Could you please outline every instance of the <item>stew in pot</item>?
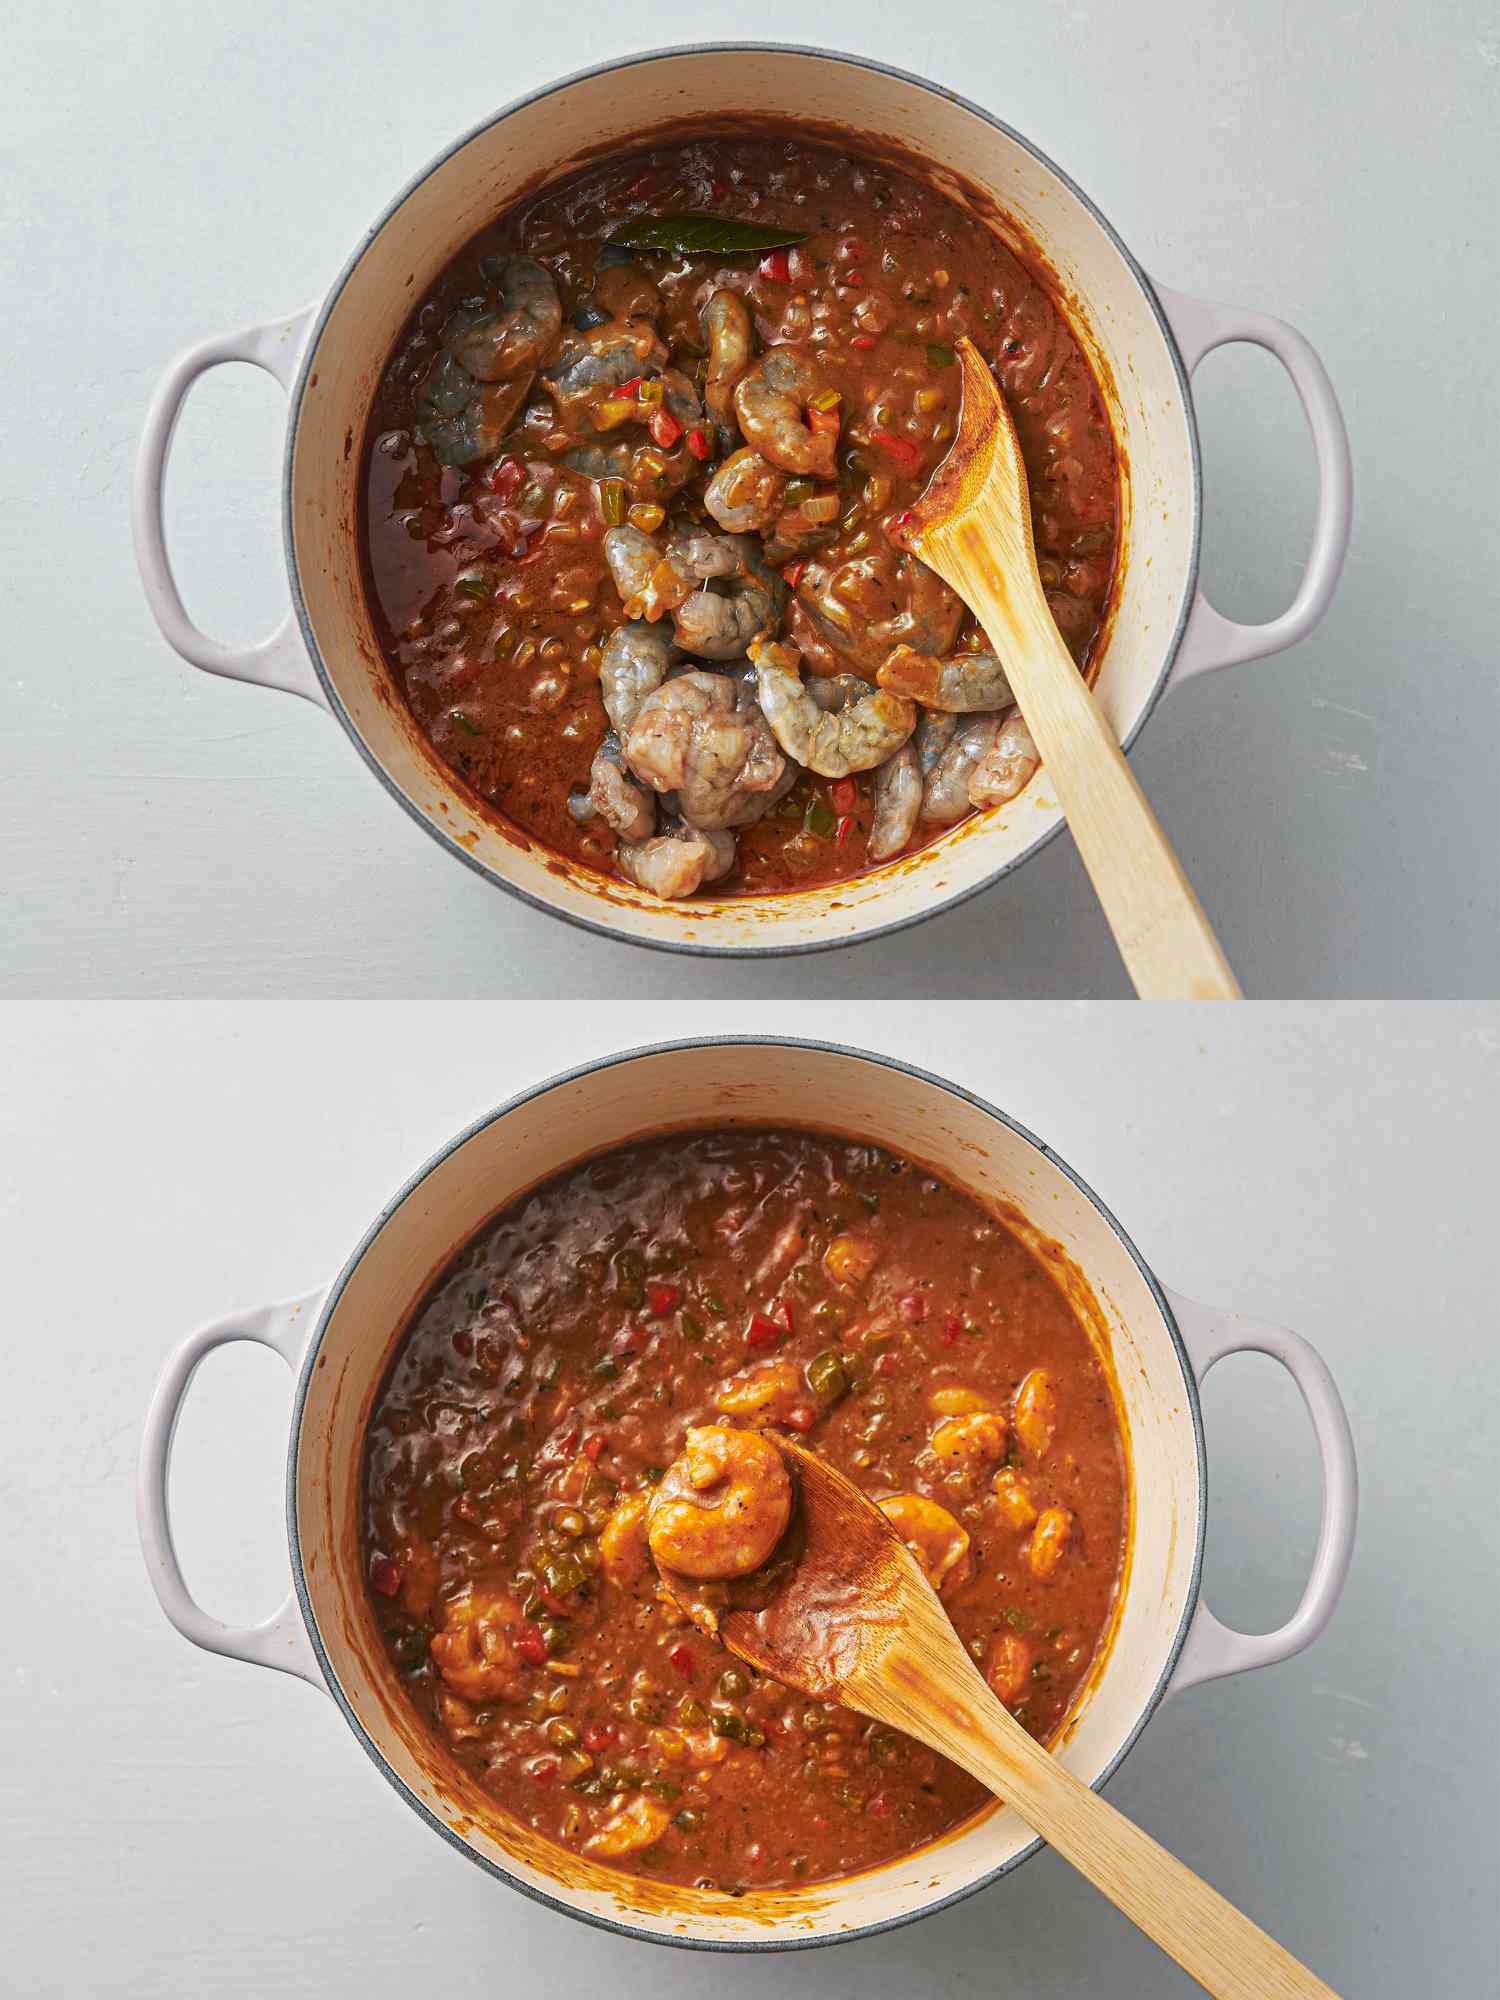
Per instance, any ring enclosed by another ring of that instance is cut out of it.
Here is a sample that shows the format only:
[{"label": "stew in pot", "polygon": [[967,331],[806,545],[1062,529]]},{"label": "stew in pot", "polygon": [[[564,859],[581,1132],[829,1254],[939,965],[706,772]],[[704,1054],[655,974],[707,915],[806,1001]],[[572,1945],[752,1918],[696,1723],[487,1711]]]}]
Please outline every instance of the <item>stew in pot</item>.
[{"label": "stew in pot", "polygon": [[660,1587],[648,1544],[700,1562],[759,1560],[787,1523],[774,1504],[746,1511],[734,1549],[715,1558],[663,1479],[689,1438],[729,1478],[770,1447],[757,1433],[776,1425],[802,1437],[881,1504],[909,1543],[997,1694],[1036,1737],[1050,1741],[1066,1718],[1111,1620],[1125,1537],[1126,1465],[1107,1372],[1041,1256],[963,1193],[880,1147],[806,1133],[740,1130],[671,1137],[601,1155],[529,1193],[480,1233],[443,1274],[404,1332],[368,1427],[362,1507],[366,1574],[379,1631],[412,1701],[438,1738],[505,1811],[564,1846],[656,1879],[734,1893],[843,1875],[908,1854],[988,1803],[981,1786],[914,1740],[756,1675],[683,1618]]},{"label": "stew in pot", "polygon": [[1112,586],[1119,513],[1117,461],[1103,400],[1080,343],[1043,276],[972,215],[888,165],[783,139],[695,140],[591,166],[504,213],[463,251],[410,320],[378,388],[365,447],[363,543],[372,606],[394,680],[439,758],[528,839],[662,897],[745,895],[820,885],[876,867],[1024,790],[1038,763],[999,662],[956,595],[902,545],[902,520],[951,442],[959,407],[958,336],[974,339],[1009,397],[1030,477],[1036,540],[1048,603],[1081,669],[1086,668]]}]

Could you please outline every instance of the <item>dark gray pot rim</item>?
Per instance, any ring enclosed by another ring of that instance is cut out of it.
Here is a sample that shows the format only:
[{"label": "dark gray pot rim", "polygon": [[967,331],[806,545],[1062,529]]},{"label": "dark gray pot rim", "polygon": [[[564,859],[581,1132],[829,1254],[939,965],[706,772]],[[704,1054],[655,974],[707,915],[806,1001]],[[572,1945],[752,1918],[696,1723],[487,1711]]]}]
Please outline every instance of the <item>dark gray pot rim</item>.
[{"label": "dark gray pot rim", "polygon": [[716,945],[683,940],[627,937],[605,920],[563,910],[502,877],[417,807],[367,747],[335,686],[316,639],[302,591],[292,532],[292,465],[302,406],[317,348],[330,316],[366,249],[408,198],[455,154],[504,119],[584,81],[653,62],[712,54],[787,54],[846,64],[910,84],[965,110],[1026,151],[1061,182],[1100,227],[1140,287],[1162,333],[1181,394],[1191,454],[1191,548],[1181,605],[1153,688],[1121,747],[1130,751],[1169,682],[1196,594],[1201,538],[1201,454],[1189,377],[1173,330],[1150,279],[1109,220],[1063,169],[1018,131],[961,94],[894,65],[845,52],[789,43],[727,41],[685,44],[639,52],[581,69],[516,99],[457,138],[406,184],[381,212],[344,265],[317,314],[290,396],[283,469],[283,540],[292,602],[303,639],[328,703],[364,762],[385,790],[430,837],[470,870],[531,908],[594,935],[641,948],[712,959],[770,959],[849,949],[895,935],[958,907],[989,890],[1038,853],[1064,830],[1062,820],[977,883],[855,937],[770,945]]},{"label": "dark gray pot rim", "polygon": [[837,1055],[919,1080],[986,1114],[1025,1141],[1074,1185],[1106,1223],[1143,1278],[1164,1321],[1175,1350],[1193,1430],[1199,1493],[1192,1571],[1179,1624],[1155,1686],[1120,1749],[1091,1784],[1099,1792],[1129,1753],[1166,1693],[1193,1620],[1199,1597],[1206,1521],[1206,1463],[1201,1406],[1195,1374],[1167,1295],[1124,1228],[1087,1182],[1040,1138],[986,1099],[923,1068],[892,1056],[823,1040],[781,1035],[735,1035],[681,1039],[638,1046],[575,1066],[517,1093],[473,1122],[433,1154],[389,1199],[362,1237],[329,1290],[300,1369],[292,1406],[285,1500],[293,1582],[304,1622],[327,1687],[356,1737],[382,1776],[432,1830],[491,1876],[550,1909],[624,1938],[707,1952],[755,1952],[811,1949],[878,1936],[953,1906],[1009,1874],[1044,1845],[1039,1836],[981,1878],[919,1908],[831,1936],[725,1940],[661,1935],[631,1923],[595,1914],[523,1880],[478,1851],[436,1816],[395,1771],[365,1728],[337,1676],[321,1637],[307,1585],[298,1518],[300,1441],[307,1396],[329,1322],[355,1270],[384,1226],[434,1171],[475,1136],[519,1108],[563,1085],[643,1058],[699,1050],[773,1046]]}]

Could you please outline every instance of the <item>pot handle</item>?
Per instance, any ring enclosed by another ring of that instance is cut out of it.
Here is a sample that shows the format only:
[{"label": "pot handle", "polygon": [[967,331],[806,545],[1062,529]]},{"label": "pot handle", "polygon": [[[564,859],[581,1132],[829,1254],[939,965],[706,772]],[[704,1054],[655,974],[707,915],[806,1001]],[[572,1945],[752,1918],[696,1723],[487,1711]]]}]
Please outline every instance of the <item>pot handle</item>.
[{"label": "pot handle", "polygon": [[289,390],[313,307],[290,316],[203,340],[179,355],[159,381],[148,406],[135,465],[132,493],[132,526],[138,566],[149,607],[166,641],[186,660],[210,673],[294,693],[327,709],[328,703],[290,613],[266,640],[247,647],[229,647],[206,636],[190,619],[176,584],[166,546],[163,508],[165,475],[173,434],[189,389],[199,376],[222,362],[246,362],[261,368]]},{"label": "pot handle", "polygon": [[1270,316],[1202,301],[1158,286],[1155,292],[1173,332],[1189,376],[1210,350],[1236,341],[1256,344],[1274,355],[1288,372],[1306,416],[1316,455],[1318,486],[1311,550],[1292,605],[1279,617],[1263,624],[1243,624],[1224,617],[1197,591],[1171,679],[1174,686],[1196,675],[1281,651],[1305,637],[1325,615],[1341,572],[1350,537],[1352,513],[1352,468],[1347,433],[1333,387],[1317,353],[1298,330]]},{"label": "pot handle", "polygon": [[1167,1692],[1174,1693],[1212,1679],[1273,1664],[1297,1654],[1320,1635],[1337,1605],[1351,1563],[1357,1514],[1357,1473],[1352,1436],[1344,1406],[1326,1364],[1308,1340],[1286,1329],[1207,1306],[1168,1291],[1167,1295],[1198,1383],[1219,1360],[1232,1353],[1251,1351],[1270,1355],[1290,1372],[1308,1409],[1321,1459],[1323,1489],[1321,1523],[1309,1579],[1290,1621],[1266,1634],[1246,1634],[1225,1626],[1200,1600]]},{"label": "pot handle", "polygon": [[161,1373],[145,1423],[137,1474],[137,1522],[149,1579],[167,1619],[184,1637],[205,1650],[296,1675],[327,1692],[294,1592],[265,1624],[243,1629],[228,1626],[203,1611],[189,1593],[173,1544],[168,1501],[168,1471],[173,1434],[190,1381],[203,1359],[216,1347],[238,1340],[254,1341],[279,1354],[294,1371],[300,1366],[325,1293],[320,1289],[301,1298],[229,1315],[196,1330],[172,1354]]}]

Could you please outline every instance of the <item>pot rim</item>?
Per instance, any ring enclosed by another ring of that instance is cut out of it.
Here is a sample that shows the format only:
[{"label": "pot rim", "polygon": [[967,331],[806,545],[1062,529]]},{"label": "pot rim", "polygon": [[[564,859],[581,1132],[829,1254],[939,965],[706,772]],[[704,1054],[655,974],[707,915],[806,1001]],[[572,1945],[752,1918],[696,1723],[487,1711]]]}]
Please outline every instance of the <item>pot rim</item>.
[{"label": "pot rim", "polygon": [[420,809],[365,744],[324,663],[303,595],[293,533],[293,462],[312,360],[330,316],[369,246],[417,189],[468,144],[513,114],[583,82],[657,61],[707,55],[781,54],[848,64],[926,91],[972,114],[1028,153],[1061,183],[1101,229],[1140,288],[1161,332],[1178,385],[1186,423],[1191,465],[1190,548],[1180,607],[1155,681],[1120,747],[1128,754],[1168,685],[1195,600],[1201,553],[1202,511],[1201,452],[1189,376],[1175,335],[1150,278],[1100,208],[1056,162],[1013,127],[958,92],[894,65],[839,50],[785,42],[709,41],[652,48],[581,68],[516,98],[460,135],[410,178],[380,212],[344,264],[318,310],[303,348],[289,400],[282,478],[283,545],[294,613],[324,696],[364,763],[401,808],[450,854],[483,879],[529,907],[586,932],[640,948],[711,959],[771,959],[845,950],[909,930],[986,892],[1046,847],[1067,825],[1063,816],[1022,850],[975,883],[915,912],[845,937],[780,944],[727,944],[628,936],[607,919],[566,910],[504,878]]},{"label": "pot rim", "polygon": [[376,1769],[419,1817],[452,1847],[497,1880],[550,1909],[615,1935],[685,1949],[724,1953],[805,1950],[877,1936],[952,1907],[1014,1871],[1045,1844],[1037,1835],[999,1865],[939,1898],[859,1927],[817,1935],[730,1939],[660,1933],[624,1919],[595,1913],[526,1881],[476,1849],[414,1794],[374,1741],[342,1687],[323,1643],[306,1580],[298,1516],[301,1433],[307,1397],[327,1326],[353,1274],[386,1224],[431,1174],[481,1131],[553,1089],[647,1057],[710,1049],[774,1046],[848,1058],[916,1079],[959,1100],[1009,1129],[1068,1179],[1095,1209],[1140,1273],[1161,1316],[1175,1352],[1192,1429],[1198,1479],[1198,1500],[1192,1566],[1178,1625],[1152,1691],[1115,1755],[1089,1784],[1100,1792],[1131,1750],[1167,1692],[1199,1603],[1206,1528],[1207,1467],[1198,1381],[1168,1297],[1123,1226],[1088,1183],[1038,1136],[980,1095],[901,1058],[821,1039],[779,1035],[734,1034],[677,1039],[635,1046],[568,1068],[514,1094],[446,1142],[386,1201],[349,1256],[324,1299],[298,1373],[291,1410],[285,1499],[293,1588],[326,1687]]}]

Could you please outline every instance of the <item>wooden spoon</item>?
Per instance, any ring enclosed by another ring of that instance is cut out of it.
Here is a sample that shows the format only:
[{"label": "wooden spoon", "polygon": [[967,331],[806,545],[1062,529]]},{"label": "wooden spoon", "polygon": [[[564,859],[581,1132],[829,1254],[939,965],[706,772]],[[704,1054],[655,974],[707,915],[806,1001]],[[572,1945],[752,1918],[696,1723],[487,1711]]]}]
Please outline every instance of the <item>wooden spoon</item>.
[{"label": "wooden spoon", "polygon": [[1026,472],[1006,401],[974,344],[965,337],[955,345],[962,367],[962,398],[958,434],[903,528],[901,540],[958,593],[978,618],[1001,661],[1137,991],[1144,998],[1238,999],[1241,991],[1198,901],[1115,738],[1056,628],[1038,575]]},{"label": "wooden spoon", "polygon": [[769,1431],[787,1463],[796,1495],[791,1525],[766,1568],[729,1586],[703,1586],[665,1570],[662,1579],[678,1606],[752,1667],[819,1700],[834,1701],[919,1739],[995,1791],[1207,1991],[1228,2000],[1338,2000],[1335,1994],[1257,1926],[1055,1760],[1017,1723],[985,1684],[921,1569],[887,1517],[860,1490],[817,1455]]}]

